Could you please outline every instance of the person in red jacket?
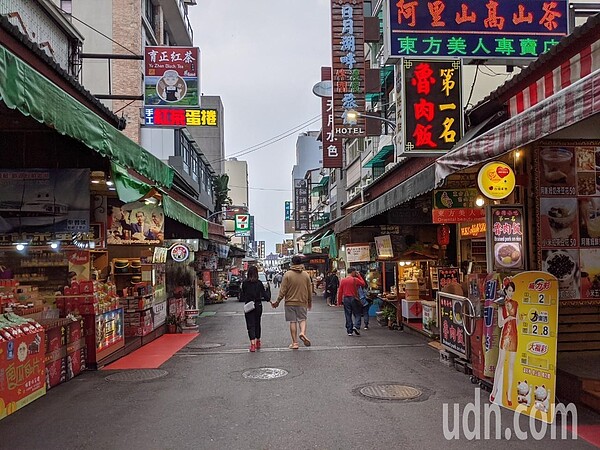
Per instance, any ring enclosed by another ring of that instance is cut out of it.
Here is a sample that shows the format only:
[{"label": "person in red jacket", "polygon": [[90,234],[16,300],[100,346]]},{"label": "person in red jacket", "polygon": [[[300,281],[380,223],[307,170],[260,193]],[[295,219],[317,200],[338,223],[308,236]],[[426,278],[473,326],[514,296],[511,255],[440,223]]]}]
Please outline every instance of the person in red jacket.
[{"label": "person in red jacket", "polygon": [[350,267],[347,276],[341,280],[338,292],[338,304],[342,303],[344,308],[346,331],[347,329],[348,336],[352,336],[353,332],[360,337],[360,332],[353,322],[362,315],[362,306],[358,300],[358,286],[366,287],[366,283],[358,271],[354,267]]}]

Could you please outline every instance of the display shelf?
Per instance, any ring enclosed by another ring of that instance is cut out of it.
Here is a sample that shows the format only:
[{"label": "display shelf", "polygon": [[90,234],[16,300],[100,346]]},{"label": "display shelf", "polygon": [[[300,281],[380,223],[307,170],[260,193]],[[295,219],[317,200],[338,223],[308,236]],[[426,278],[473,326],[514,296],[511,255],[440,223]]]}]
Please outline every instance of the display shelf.
[{"label": "display shelf", "polygon": [[15,279],[19,281],[20,283],[27,282],[25,283],[36,282],[45,282],[49,281],[49,277],[24,277],[16,276]]},{"label": "display shelf", "polygon": [[68,267],[68,262],[58,264],[56,263],[39,263],[21,262],[20,268],[26,268],[47,267],[58,267],[56,268]]},{"label": "display shelf", "polygon": [[133,300],[143,298],[151,297],[155,294],[151,293],[153,294],[138,295],[134,296],[118,297],[121,299],[126,300]]}]

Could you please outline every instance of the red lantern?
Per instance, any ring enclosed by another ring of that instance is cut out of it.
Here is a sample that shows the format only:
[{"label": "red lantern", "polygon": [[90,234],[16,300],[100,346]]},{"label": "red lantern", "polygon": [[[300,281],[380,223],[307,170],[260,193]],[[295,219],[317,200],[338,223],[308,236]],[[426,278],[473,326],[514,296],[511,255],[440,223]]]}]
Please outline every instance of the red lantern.
[{"label": "red lantern", "polygon": [[438,245],[443,246],[447,246],[450,242],[450,228],[449,226],[444,224],[445,225],[439,225],[437,231],[437,241]]}]

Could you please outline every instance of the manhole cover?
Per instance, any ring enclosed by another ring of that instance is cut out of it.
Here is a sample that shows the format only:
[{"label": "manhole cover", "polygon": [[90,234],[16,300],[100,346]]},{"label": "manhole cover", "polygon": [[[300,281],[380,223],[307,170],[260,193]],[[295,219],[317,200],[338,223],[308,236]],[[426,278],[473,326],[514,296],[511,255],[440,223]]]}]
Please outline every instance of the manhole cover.
[{"label": "manhole cover", "polygon": [[283,377],[287,375],[289,372],[283,369],[271,368],[261,368],[249,370],[243,373],[242,376],[247,379],[268,380]]},{"label": "manhole cover", "polygon": [[130,382],[147,381],[157,379],[165,376],[169,373],[167,371],[158,369],[141,369],[139,370],[130,370],[118,372],[105,377],[105,381],[119,381]]},{"label": "manhole cover", "polygon": [[189,344],[184,348],[195,349],[209,349],[221,347],[224,344],[212,343],[207,343],[203,344]]},{"label": "manhole cover", "polygon": [[402,400],[407,400],[416,398],[422,395],[422,391],[416,388],[409,386],[397,384],[375,384],[366,386],[360,389],[359,392],[364,396],[375,399]]}]

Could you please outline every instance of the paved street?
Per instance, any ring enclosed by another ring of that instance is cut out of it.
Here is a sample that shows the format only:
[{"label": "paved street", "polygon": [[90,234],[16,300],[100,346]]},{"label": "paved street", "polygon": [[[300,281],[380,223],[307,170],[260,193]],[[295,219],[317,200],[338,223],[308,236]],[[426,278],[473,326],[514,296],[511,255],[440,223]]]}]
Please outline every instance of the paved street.
[{"label": "paved street", "polygon": [[[359,449],[491,448],[506,448],[504,440],[466,440],[462,431],[460,440],[447,441],[444,437],[442,423],[442,404],[459,402],[461,410],[475,398],[474,387],[466,376],[439,363],[437,351],[428,346],[424,337],[380,327],[372,318],[371,330],[363,331],[360,337],[345,335],[342,308],[329,308],[320,297],[309,315],[308,334],[314,345],[294,351],[288,349],[289,335],[282,308],[275,310],[266,305],[263,320],[263,351],[249,354],[241,303],[232,297],[226,303],[206,306],[206,312],[215,314],[200,319],[201,335],[162,366],[169,374],[156,380],[140,382],[117,382],[104,380],[112,371],[87,372],[72,381],[53,389],[44,397],[0,422],[0,448],[7,449]],[[389,401],[369,399],[356,391],[371,383],[397,383],[421,389],[424,393],[417,401]],[[570,441],[550,440],[550,432],[543,441],[511,439],[511,447],[530,450],[555,448],[584,449],[595,448],[582,440]],[[253,380],[242,377],[245,371],[262,368],[284,369],[288,374],[277,379]],[[579,421],[600,423],[599,417],[579,411]],[[512,427],[512,414],[502,411],[502,430]],[[527,421],[523,417],[519,422],[521,430],[529,430]],[[482,392],[481,404],[487,403]]]}]

